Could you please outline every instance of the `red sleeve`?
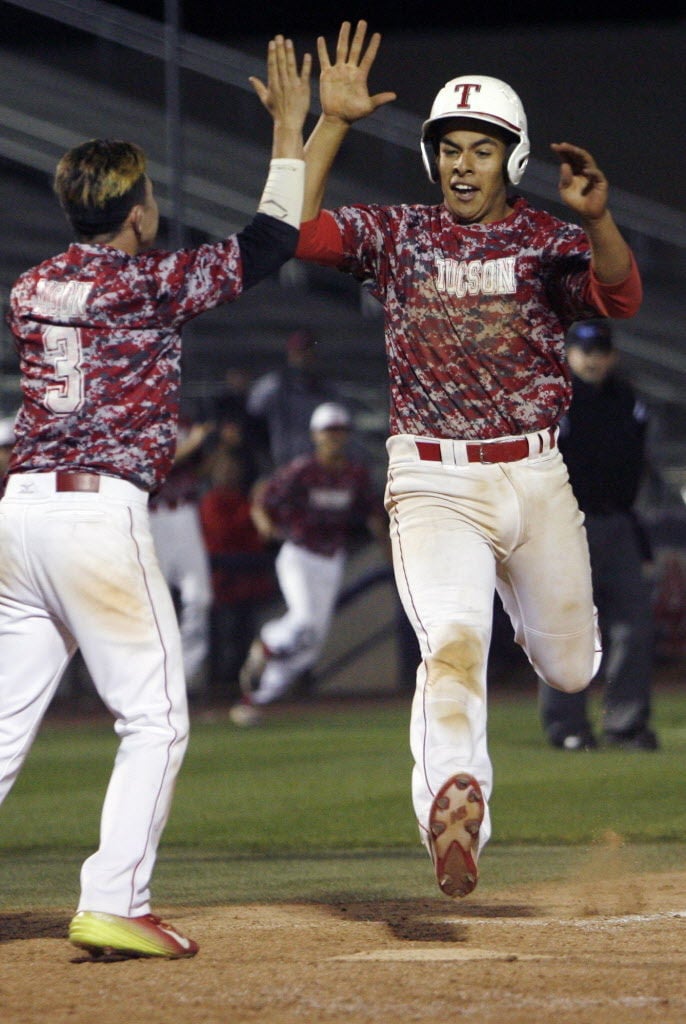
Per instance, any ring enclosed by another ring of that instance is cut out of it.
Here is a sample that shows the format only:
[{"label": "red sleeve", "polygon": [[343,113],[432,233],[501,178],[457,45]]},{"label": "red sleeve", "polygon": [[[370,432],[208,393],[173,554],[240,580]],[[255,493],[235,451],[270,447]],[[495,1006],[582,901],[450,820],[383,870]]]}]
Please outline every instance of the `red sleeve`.
[{"label": "red sleeve", "polygon": [[320,212],[317,218],[301,224],[299,239],[295,255],[299,258],[313,262],[331,266],[336,266],[341,263],[343,256],[343,250],[341,234],[338,226],[331,213],[325,210]]},{"label": "red sleeve", "polygon": [[643,296],[642,284],[638,268],[633,254],[631,254],[631,268],[627,277],[622,281],[616,284],[608,284],[601,281],[597,278],[591,265],[590,274],[586,292],[586,299],[601,315],[611,318],[623,319],[633,317],[640,308]]}]

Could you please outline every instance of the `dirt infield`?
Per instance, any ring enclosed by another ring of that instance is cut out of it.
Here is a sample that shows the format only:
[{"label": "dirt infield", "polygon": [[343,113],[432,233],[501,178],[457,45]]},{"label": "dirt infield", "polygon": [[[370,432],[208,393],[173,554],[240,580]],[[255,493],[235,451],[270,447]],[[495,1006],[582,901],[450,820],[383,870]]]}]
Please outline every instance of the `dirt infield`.
[{"label": "dirt infield", "polygon": [[686,1019],[686,873],[663,873],[650,877],[621,873],[600,883],[589,877],[479,897],[478,891],[466,900],[417,900],[335,904],[244,905],[173,912],[173,922],[201,943],[200,955],[189,961],[89,961],[64,940],[68,913],[0,914],[0,1018],[4,1024],[228,1024],[303,1024],[384,1024],[470,1020],[485,1024],[682,1024]]}]

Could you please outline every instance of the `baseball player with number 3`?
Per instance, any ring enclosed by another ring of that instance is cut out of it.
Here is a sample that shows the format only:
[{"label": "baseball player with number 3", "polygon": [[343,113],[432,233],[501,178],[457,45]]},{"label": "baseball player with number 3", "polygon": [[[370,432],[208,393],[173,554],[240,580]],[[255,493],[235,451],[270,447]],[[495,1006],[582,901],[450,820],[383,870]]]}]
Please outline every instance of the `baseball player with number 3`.
[{"label": "baseball player with number 3", "polygon": [[538,675],[560,691],[583,690],[598,668],[600,653],[584,524],[556,443],[558,422],[569,406],[571,390],[564,349],[565,331],[573,320],[592,316],[629,317],[641,306],[641,283],[635,262],[608,209],[608,183],[589,152],[565,142],[551,146],[560,161],[559,193],[581,227],[535,209],[510,190],[523,176],[529,155],[527,122],[520,99],[506,83],[482,74],[460,75],[440,88],[421,133],[420,151],[429,178],[441,184],[441,205],[356,205],[321,211],[327,178],[337,152],[353,122],[395,98],[395,93],[369,94],[367,82],[381,39],[374,33],[365,45],[366,23],[359,22],[353,34],[348,22],[341,26],[333,63],[323,38],[319,38],[321,116],[305,147],[307,171],[304,214],[297,256],[342,270],[367,283],[385,308],[385,332],[391,399],[387,500],[397,587],[422,651],[411,718],[414,806],[421,836],[432,857],[439,887],[449,896],[465,896],[477,885],[477,859],[490,835],[491,764],[487,742],[486,675],[495,587],[511,620],[515,635]]},{"label": "baseball player with number 3", "polygon": [[299,72],[292,44],[279,36],[269,44],[267,84],[252,82],[274,122],[271,165],[256,216],[242,231],[219,242],[171,253],[154,249],[159,217],[143,150],[131,143],[98,138],[68,151],[56,167],[55,190],[78,239],[67,251],[24,273],[12,290],[9,320],[20,355],[23,395],[5,495],[0,505],[0,802],[6,796],[22,765],[67,663],[79,646],[99,696],[115,718],[119,746],[103,806],[99,849],[82,864],[79,908],[68,929],[71,943],[99,955],[104,951],[126,956],[190,957],[199,946],[150,912],[150,880],[188,738],[188,717],[181,645],[173,603],[155,554],[148,521],[147,497],[160,486],[172,463],[177,435],[182,324],[206,310],[232,301],[282,265],[294,253],[302,207],[304,170],[302,128],[309,108],[311,59],[306,55]]}]

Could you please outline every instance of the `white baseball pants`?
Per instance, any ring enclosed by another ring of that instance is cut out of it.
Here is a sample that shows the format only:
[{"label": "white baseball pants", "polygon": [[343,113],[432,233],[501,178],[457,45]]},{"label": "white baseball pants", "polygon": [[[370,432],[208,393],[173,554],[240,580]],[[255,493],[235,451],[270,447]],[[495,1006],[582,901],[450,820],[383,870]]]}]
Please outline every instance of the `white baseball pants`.
[{"label": "white baseball pants", "polygon": [[298,675],[315,664],[327,638],[336,599],[341,586],[345,564],[345,553],[340,551],[331,556],[321,555],[284,540],[274,563],[279,585],[287,607],[286,615],[265,623],[260,634],[263,641],[273,654],[262,673],[257,690],[251,695],[254,704],[267,704],[284,695]]},{"label": "white baseball pants", "polygon": [[55,493],[55,473],[11,475],[0,509],[0,803],[8,793],[19,772],[70,657],[79,646],[98,693],[115,718],[115,729],[120,741],[103,806],[99,849],[83,863],[79,909],[132,916],[149,913],[150,881],[160,839],[170,808],[174,785],[188,741],[188,716],[179,631],[170,592],[158,565],[148,524],[147,494],[125,481],[101,476],[99,493]]},{"label": "white baseball pants", "polygon": [[486,812],[479,842],[482,849],[492,832],[488,804],[493,778],[487,740],[487,664],[491,635],[495,587],[512,622],[516,641],[522,646],[536,673],[556,688],[571,692],[585,688],[597,670],[600,659],[600,644],[592,592],[590,563],[583,518],[568,481],[567,470],[557,447],[515,462],[491,464],[466,463],[464,442],[441,441],[442,462],[422,462],[413,436],[401,435],[388,439],[389,466],[386,492],[396,580],[403,606],[417,634],[421,655],[411,715],[410,738],[413,761],[413,801],[422,839],[426,842],[428,817],[434,795],[447,778],[460,771],[475,775],[485,794]]}]

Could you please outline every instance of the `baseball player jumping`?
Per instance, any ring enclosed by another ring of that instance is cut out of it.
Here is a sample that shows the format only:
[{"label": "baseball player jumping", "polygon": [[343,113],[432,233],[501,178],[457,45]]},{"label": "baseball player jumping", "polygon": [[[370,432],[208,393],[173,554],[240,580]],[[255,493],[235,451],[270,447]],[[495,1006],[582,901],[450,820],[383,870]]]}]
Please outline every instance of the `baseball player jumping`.
[{"label": "baseball player jumping", "polygon": [[5,495],[0,505],[0,802],[12,787],[68,661],[79,646],[99,695],[114,717],[120,743],[103,807],[99,849],[82,864],[79,908],[69,927],[70,942],[98,954],[111,950],[127,956],[193,957],[199,946],[150,912],[150,880],[188,738],[188,717],[181,645],[172,599],[156,558],[148,522],[147,495],[159,487],[172,463],[177,434],[182,324],[206,310],[236,299],[293,256],[301,216],[304,168],[301,132],[310,103],[310,58],[306,55],[299,72],[292,44],[279,36],[269,44],[267,84],[252,82],[274,120],[272,160],[257,214],[246,228],[220,242],[171,253],[154,249],[159,217],[143,150],[131,143],[98,138],[66,152],[56,168],[55,190],[78,239],[67,251],[24,273],[12,290],[9,320],[20,354],[23,395]]},{"label": "baseball player jumping", "polygon": [[397,586],[422,650],[411,718],[414,805],[421,835],[432,857],[439,886],[449,896],[466,896],[477,884],[477,858],[489,837],[492,769],[487,746],[486,675],[495,587],[513,624],[515,636],[538,674],[557,689],[572,692],[585,688],[599,665],[599,645],[584,524],[556,443],[558,422],[569,406],[571,391],[564,350],[565,331],[574,319],[596,316],[629,317],[640,307],[641,285],[635,262],[608,209],[608,182],[589,152],[566,142],[551,146],[560,162],[559,193],[581,227],[534,209],[509,189],[520,182],[530,153],[526,117],[518,96],[506,83],[480,74],[461,75],[440,88],[420,137],[421,155],[429,178],[441,185],[440,205],[350,206],[321,212],[328,172],[352,123],[395,98],[394,93],[369,94],[367,82],[381,39],[376,33],[365,46],[366,24],[360,21],[354,33],[347,22],[341,26],[333,63],[323,38],[319,39],[321,117],[306,145],[307,176],[304,216],[297,256],[342,270],[368,283],[385,308],[385,333],[391,395],[389,461],[386,494]]}]

